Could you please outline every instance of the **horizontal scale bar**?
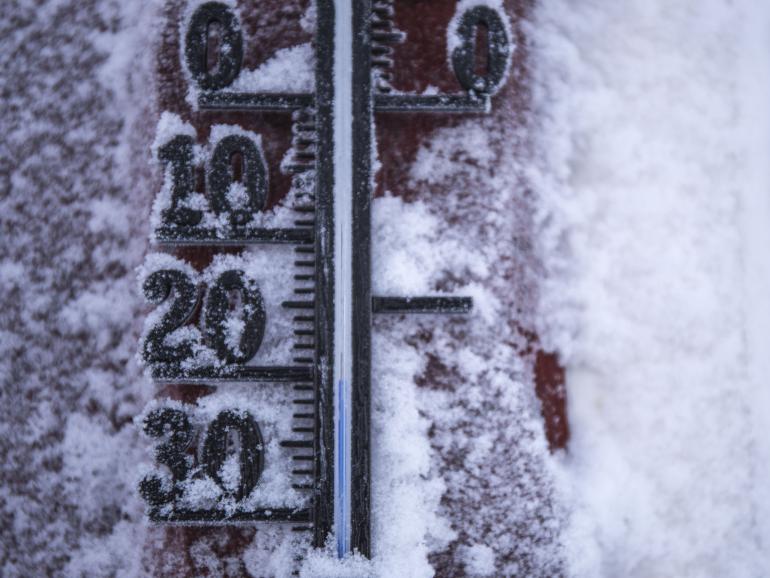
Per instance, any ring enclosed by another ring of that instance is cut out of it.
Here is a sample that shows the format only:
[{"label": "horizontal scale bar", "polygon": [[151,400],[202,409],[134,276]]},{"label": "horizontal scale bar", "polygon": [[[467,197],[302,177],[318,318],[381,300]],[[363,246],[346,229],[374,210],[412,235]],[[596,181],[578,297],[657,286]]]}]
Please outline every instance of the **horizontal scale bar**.
[{"label": "horizontal scale bar", "polygon": [[[432,95],[410,94],[376,94],[374,98],[374,108],[376,112],[395,113],[399,112],[454,113],[486,113],[489,109],[489,97],[480,97],[470,94],[436,94]],[[314,99],[313,95],[308,93],[290,94],[266,93],[238,93],[218,91],[202,93],[199,98],[200,109],[216,109],[282,111],[291,111],[312,106]]]},{"label": "horizontal scale bar", "polygon": [[236,523],[245,523],[259,521],[290,522],[311,522],[311,513],[309,509],[301,509],[297,510],[286,508],[264,508],[251,512],[237,512],[229,514],[223,510],[197,510],[177,509],[168,514],[162,514],[156,510],[151,511],[149,517],[154,522],[172,523],[176,522],[188,524],[193,523],[200,523],[204,524],[219,523],[227,524]]},{"label": "horizontal scale bar", "polygon": [[165,227],[161,227],[155,231],[155,243],[160,245],[189,246],[205,245],[210,246],[235,246],[251,244],[308,244],[313,242],[313,230],[309,228],[266,228],[250,229],[234,233],[225,238],[218,237],[216,231],[212,229],[190,228],[182,228],[175,231]]},{"label": "horizontal scale bar", "polygon": [[182,370],[177,366],[167,366],[157,365],[152,368],[152,376],[155,381],[162,383],[204,383],[212,381],[219,381],[236,382],[241,381],[264,382],[313,382],[313,371],[312,366],[272,366],[268,367],[248,366],[226,366],[222,368],[210,367],[191,370]]},{"label": "horizontal scale bar", "polygon": [[199,97],[199,108],[204,109],[241,109],[275,111],[291,111],[312,106],[314,101],[314,96],[308,93],[292,94],[270,93],[242,93],[217,91],[215,92],[204,92]]},{"label": "horizontal scale bar", "polygon": [[372,313],[395,314],[409,313],[420,314],[465,314],[471,311],[473,304],[472,297],[372,297]]},{"label": "horizontal scale bar", "polygon": [[468,94],[445,94],[427,95],[405,94],[377,94],[374,98],[376,112],[417,112],[440,113],[486,113],[489,109],[489,97],[481,98]]},{"label": "horizontal scale bar", "polygon": [[314,440],[284,440],[280,442],[281,447],[292,448],[314,448]]},{"label": "horizontal scale bar", "polygon": [[290,309],[298,309],[311,310],[315,308],[314,301],[285,301],[281,303],[283,308]]}]

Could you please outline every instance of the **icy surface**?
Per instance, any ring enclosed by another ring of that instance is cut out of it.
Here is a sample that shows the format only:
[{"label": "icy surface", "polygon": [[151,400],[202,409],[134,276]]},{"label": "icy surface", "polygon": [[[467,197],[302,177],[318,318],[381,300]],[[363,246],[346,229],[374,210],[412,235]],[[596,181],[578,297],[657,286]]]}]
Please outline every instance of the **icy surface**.
[{"label": "icy surface", "polygon": [[533,177],[543,202],[542,246],[551,278],[543,303],[543,334],[558,346],[568,364],[568,391],[573,440],[565,466],[577,506],[568,540],[572,573],[588,577],[642,576],[751,577],[768,576],[768,437],[767,433],[768,285],[768,107],[769,15],[766,3],[754,1],[580,1],[540,2],[532,25],[535,114],[543,171]]}]

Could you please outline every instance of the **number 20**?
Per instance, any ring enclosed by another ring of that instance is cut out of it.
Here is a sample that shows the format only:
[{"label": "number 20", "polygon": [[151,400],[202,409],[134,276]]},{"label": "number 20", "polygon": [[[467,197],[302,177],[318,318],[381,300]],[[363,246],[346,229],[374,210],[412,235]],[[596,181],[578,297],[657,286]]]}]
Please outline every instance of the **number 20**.
[{"label": "number 20", "polygon": [[[214,349],[219,359],[228,364],[243,364],[255,356],[261,345],[266,325],[266,313],[263,297],[258,287],[247,280],[244,272],[239,270],[226,270],[219,275],[209,289],[202,315],[205,325],[205,337],[208,345]],[[168,335],[192,319],[199,300],[198,288],[188,274],[178,269],[163,269],[150,274],[143,283],[143,289],[146,297],[150,302],[161,303],[170,298],[174,299],[167,311],[146,334],[143,347],[143,358],[148,363],[178,363],[193,355],[193,343],[189,340],[173,345],[166,344]],[[237,347],[232,347],[228,338],[228,315],[230,311],[230,296],[232,292],[238,292],[242,304],[243,330]]]}]

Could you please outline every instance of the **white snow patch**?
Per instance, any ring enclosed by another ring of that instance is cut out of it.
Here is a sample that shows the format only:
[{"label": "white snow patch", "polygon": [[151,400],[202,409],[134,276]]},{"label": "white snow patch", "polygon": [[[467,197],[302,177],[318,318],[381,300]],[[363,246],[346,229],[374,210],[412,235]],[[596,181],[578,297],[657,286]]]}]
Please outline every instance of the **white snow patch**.
[{"label": "white snow patch", "polygon": [[571,572],[577,576],[736,576],[765,576],[770,568],[762,543],[768,536],[767,516],[757,516],[758,504],[767,503],[768,471],[765,423],[769,404],[764,367],[768,342],[766,292],[769,268],[766,263],[768,123],[768,7],[760,2],[629,0],[621,2],[592,1],[578,3],[563,1],[539,3],[529,33],[533,41],[534,119],[541,157],[530,177],[542,202],[540,245],[550,273],[542,304],[542,335],[559,349],[568,366],[567,388],[573,441],[564,465],[578,508],[572,522],[570,545]]},{"label": "white snow patch", "polygon": [[487,576],[492,576],[495,571],[495,555],[493,550],[487,546],[482,544],[477,544],[463,549],[463,553],[466,569],[469,575],[482,577]]},{"label": "white snow patch", "polygon": [[315,78],[315,56],[312,45],[308,43],[304,43],[292,47],[276,50],[273,56],[256,69],[252,70],[243,70],[232,84],[225,91],[232,92],[264,92],[287,93],[305,93],[312,92]]}]

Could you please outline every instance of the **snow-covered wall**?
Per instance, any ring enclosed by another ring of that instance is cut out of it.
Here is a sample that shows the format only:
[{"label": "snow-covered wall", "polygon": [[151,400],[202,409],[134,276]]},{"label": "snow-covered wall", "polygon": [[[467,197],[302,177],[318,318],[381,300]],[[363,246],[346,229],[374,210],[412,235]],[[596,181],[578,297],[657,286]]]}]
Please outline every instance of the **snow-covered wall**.
[{"label": "snow-covered wall", "polygon": [[152,39],[154,6],[148,2],[59,0],[46,2],[5,2],[0,17],[0,129],[0,337],[0,575],[5,577],[54,576],[128,576],[142,571],[143,509],[136,494],[136,466],[144,458],[139,433],[131,422],[152,393],[134,362],[141,310],[134,269],[141,261],[147,237],[147,209],[151,201],[147,144],[153,125],[142,125],[144,114],[152,117]]},{"label": "snow-covered wall", "polygon": [[567,362],[568,399],[573,438],[564,466],[575,508],[568,539],[572,571],[578,576],[757,576],[770,574],[770,560],[764,550],[768,536],[768,371],[768,239],[770,184],[767,171],[770,50],[770,10],[762,1],[591,0],[580,2],[558,1],[540,2],[529,31],[533,49],[535,138],[542,153],[532,175],[543,204],[541,244],[551,272],[543,305],[543,327]]}]

